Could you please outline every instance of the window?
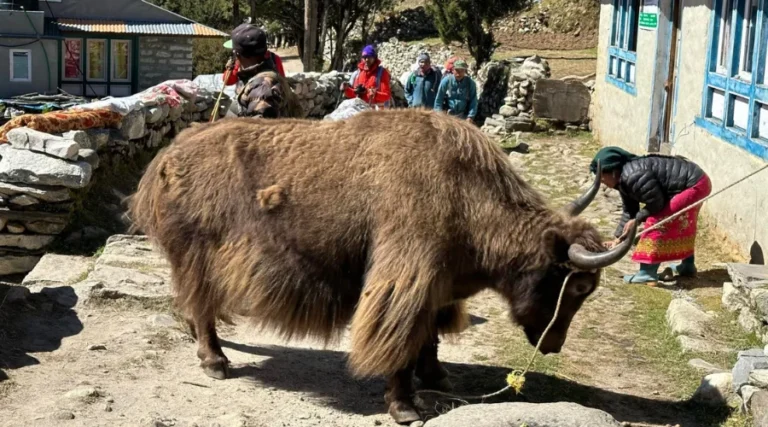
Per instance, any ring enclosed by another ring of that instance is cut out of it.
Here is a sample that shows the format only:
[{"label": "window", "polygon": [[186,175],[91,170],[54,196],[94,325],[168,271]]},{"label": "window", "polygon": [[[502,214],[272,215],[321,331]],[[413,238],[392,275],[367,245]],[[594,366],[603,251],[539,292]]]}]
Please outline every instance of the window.
[{"label": "window", "polygon": [[17,82],[31,82],[31,50],[10,50],[10,81]]},{"label": "window", "polygon": [[637,60],[636,56],[640,5],[640,0],[613,0],[614,9],[611,38],[611,45],[609,49],[609,55],[607,80],[617,86],[632,94],[636,94],[635,86],[635,70]]},{"label": "window", "polygon": [[87,54],[88,58],[87,63],[87,79],[90,80],[102,81],[106,80],[106,40],[88,40],[87,45]]},{"label": "window", "polygon": [[82,80],[82,40],[78,39],[64,39],[62,53],[64,60],[63,80]]},{"label": "window", "polygon": [[128,40],[114,40],[110,42],[112,47],[111,60],[111,81],[130,81],[130,62],[131,42]]},{"label": "window", "polygon": [[766,75],[768,35],[768,0],[715,0],[713,26],[711,30],[709,62],[701,117],[697,119],[697,124],[719,137],[745,149],[751,153],[768,160],[768,79]]}]

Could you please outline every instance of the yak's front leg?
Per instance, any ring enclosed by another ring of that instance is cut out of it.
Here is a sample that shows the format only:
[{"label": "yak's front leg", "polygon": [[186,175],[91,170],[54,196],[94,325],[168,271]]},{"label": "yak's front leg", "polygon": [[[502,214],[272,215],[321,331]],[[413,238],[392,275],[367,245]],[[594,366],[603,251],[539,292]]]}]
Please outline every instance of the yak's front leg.
[{"label": "yak's front leg", "polygon": [[420,380],[423,388],[447,392],[452,390],[453,386],[448,378],[449,372],[443,367],[438,358],[438,351],[439,339],[435,331],[430,341],[425,344],[421,349],[415,370],[415,374]]},{"label": "yak's front leg", "polygon": [[409,424],[415,421],[422,420],[414,404],[414,391],[413,382],[414,364],[411,364],[407,367],[399,371],[388,379],[385,396],[385,400],[389,407],[388,412],[398,424]]}]

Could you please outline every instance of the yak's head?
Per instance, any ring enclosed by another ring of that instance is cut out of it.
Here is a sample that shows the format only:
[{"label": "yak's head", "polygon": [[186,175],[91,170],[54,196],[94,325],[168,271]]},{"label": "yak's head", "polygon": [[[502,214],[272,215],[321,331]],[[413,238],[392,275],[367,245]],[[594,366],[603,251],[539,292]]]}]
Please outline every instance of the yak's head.
[{"label": "yak's head", "polygon": [[[514,321],[522,326],[530,343],[535,347],[554,315],[561,289],[566,278],[570,275],[562,300],[556,321],[547,333],[539,350],[544,354],[559,352],[563,345],[572,319],[585,300],[596,288],[600,279],[601,269],[617,262],[625,256],[630,249],[637,230],[637,225],[632,229],[630,234],[622,243],[610,250],[604,248],[599,234],[595,228],[586,222],[574,218],[564,229],[551,228],[543,232],[541,243],[548,261],[538,268],[533,268],[522,274],[517,273],[511,290],[512,314]],[[600,176],[598,175],[591,189],[565,209],[566,213],[572,217],[578,216],[593,200],[600,187]]]}]

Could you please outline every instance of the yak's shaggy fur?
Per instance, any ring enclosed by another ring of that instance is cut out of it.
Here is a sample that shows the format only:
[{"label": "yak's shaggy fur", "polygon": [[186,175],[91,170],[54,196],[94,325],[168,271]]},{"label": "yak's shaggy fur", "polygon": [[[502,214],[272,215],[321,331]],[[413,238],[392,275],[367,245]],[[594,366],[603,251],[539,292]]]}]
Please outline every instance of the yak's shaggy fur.
[{"label": "yak's shaggy fur", "polygon": [[228,320],[230,315],[244,315],[291,338],[312,337],[330,339],[351,321],[352,345],[349,362],[355,375],[392,375],[416,359],[422,346],[437,332],[458,332],[467,325],[462,300],[483,289],[495,288],[511,302],[515,319],[525,326],[548,323],[566,270],[550,283],[543,280],[550,270],[567,261],[567,246],[576,242],[592,250],[602,251],[600,235],[587,222],[551,211],[540,196],[512,168],[502,151],[474,126],[435,112],[399,110],[363,113],[342,122],[232,119],[186,129],[151,163],[131,203],[131,215],[138,229],[152,237],[165,250],[172,266],[176,302],[189,318],[208,316]]}]

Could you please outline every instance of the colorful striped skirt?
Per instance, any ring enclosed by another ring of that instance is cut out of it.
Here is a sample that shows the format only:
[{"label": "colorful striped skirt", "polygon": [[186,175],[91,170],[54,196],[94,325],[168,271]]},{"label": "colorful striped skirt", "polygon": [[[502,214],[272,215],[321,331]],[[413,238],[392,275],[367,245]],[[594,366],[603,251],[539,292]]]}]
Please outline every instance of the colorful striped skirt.
[{"label": "colorful striped skirt", "polygon": [[[654,264],[685,259],[694,254],[698,217],[701,206],[697,206],[667,223],[657,230],[652,231],[640,238],[632,257],[632,261],[643,264]],[[709,177],[705,174],[695,185],[674,196],[663,210],[649,217],[645,222],[646,229],[651,227],[668,217],[682,210],[707,197],[711,192],[711,182]]]}]

